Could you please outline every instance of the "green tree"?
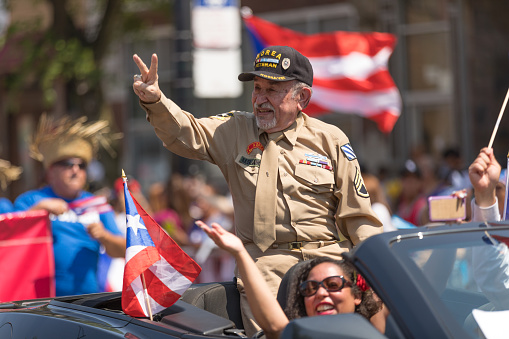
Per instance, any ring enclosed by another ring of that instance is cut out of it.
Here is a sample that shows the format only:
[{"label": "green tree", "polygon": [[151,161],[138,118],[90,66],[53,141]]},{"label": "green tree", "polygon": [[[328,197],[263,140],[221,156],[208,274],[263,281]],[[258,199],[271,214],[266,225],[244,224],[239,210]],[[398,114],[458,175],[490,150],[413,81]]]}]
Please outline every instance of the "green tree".
[{"label": "green tree", "polygon": [[[91,1],[69,0],[0,0],[6,3],[5,7],[9,9],[15,1],[43,2],[50,5],[52,21],[47,29],[41,30],[42,18],[13,22],[3,42],[14,41],[15,48],[21,50],[21,59],[18,68],[12,70],[4,80],[3,88],[7,89],[7,98],[17,98],[19,93],[29,88],[39,89],[43,99],[44,109],[51,112],[57,103],[67,111],[75,111],[92,119],[104,116],[105,111],[101,79],[105,73],[101,68],[102,62],[110,51],[111,42],[122,37],[126,34],[135,34],[151,24],[155,12],[169,20],[171,11],[171,0],[101,0]],[[8,101],[8,112],[15,113],[17,109],[15,99]]]}]

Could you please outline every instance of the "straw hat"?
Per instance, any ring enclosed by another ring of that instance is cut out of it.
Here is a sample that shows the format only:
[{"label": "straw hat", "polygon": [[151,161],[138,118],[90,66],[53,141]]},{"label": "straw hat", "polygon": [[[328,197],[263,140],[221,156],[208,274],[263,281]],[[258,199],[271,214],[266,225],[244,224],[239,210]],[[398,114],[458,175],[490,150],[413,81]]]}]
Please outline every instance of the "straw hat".
[{"label": "straw hat", "polygon": [[113,156],[115,156],[115,152],[111,146],[111,142],[122,137],[122,133],[110,133],[109,121],[103,120],[86,123],[87,117],[83,116],[74,120],[67,116],[57,119],[43,114],[40,119],[37,129],[30,143],[30,156],[35,159],[42,162],[45,169],[54,163],[67,158],[76,157],[83,159],[87,164],[96,156],[99,146],[103,147]]},{"label": "straw hat", "polygon": [[10,183],[11,182],[17,180],[20,176],[22,172],[22,168],[17,166],[14,166],[8,161],[0,159],[0,186],[3,192],[6,189]]}]

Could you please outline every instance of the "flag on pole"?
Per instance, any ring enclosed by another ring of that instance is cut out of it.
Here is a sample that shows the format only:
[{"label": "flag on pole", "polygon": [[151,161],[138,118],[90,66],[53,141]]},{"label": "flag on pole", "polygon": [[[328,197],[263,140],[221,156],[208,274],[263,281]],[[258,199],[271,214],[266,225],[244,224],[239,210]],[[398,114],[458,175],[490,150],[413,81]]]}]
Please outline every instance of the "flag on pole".
[{"label": "flag on pole", "polygon": [[373,32],[369,33],[338,31],[308,35],[284,28],[250,14],[243,14],[243,20],[252,39],[256,53],[271,45],[283,45],[293,47],[309,59],[314,69],[313,94],[310,104],[305,110],[308,115],[315,116],[332,112],[353,113],[375,121],[382,132],[389,133],[393,128],[401,112],[401,96],[387,68],[388,61],[394,49],[396,42],[396,36],[388,33]]},{"label": "flag on pole", "polygon": [[69,208],[73,210],[77,215],[81,215],[89,213],[96,213],[101,214],[113,211],[112,206],[108,202],[106,197],[102,196],[93,196],[74,201],[69,204]]},{"label": "flag on pole", "polygon": [[126,240],[126,254],[122,295],[122,308],[125,313],[134,317],[148,317],[174,304],[197,277],[201,270],[200,266],[181,249],[173,240],[143,209],[131,195],[127,186],[127,179],[123,175],[126,212],[127,229]]}]

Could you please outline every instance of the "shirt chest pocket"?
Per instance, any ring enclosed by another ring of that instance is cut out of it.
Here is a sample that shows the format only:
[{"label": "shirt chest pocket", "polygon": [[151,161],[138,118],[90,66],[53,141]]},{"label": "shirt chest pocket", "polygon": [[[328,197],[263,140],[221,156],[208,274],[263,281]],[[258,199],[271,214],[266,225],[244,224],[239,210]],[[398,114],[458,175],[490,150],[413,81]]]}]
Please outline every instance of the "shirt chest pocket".
[{"label": "shirt chest pocket", "polygon": [[325,169],[314,166],[304,165],[297,165],[295,171],[295,177],[303,186],[312,191],[319,194],[324,193],[328,193],[332,191],[335,183],[334,176],[333,172]]},{"label": "shirt chest pocket", "polygon": [[255,158],[247,157],[241,154],[235,159],[236,165],[236,173],[238,180],[238,184],[241,190],[244,198],[255,201],[256,186],[259,170],[260,163],[260,159]]}]

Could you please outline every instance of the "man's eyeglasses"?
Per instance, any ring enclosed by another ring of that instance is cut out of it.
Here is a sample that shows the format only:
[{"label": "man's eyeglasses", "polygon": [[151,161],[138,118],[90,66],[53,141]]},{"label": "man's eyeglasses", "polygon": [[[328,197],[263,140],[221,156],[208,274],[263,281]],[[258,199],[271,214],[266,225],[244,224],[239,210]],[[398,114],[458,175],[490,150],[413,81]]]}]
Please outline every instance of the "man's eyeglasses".
[{"label": "man's eyeglasses", "polygon": [[63,160],[55,163],[55,165],[66,168],[67,169],[72,169],[74,166],[78,166],[80,170],[84,170],[87,168],[87,164],[84,162],[80,161],[76,162],[69,160]]},{"label": "man's eyeglasses", "polygon": [[324,287],[328,292],[337,292],[341,290],[345,287],[351,287],[352,283],[348,281],[342,276],[332,276],[326,278],[320,282],[312,280],[305,281],[299,286],[299,290],[302,296],[307,297],[312,296],[316,294],[318,290],[320,285]]}]

